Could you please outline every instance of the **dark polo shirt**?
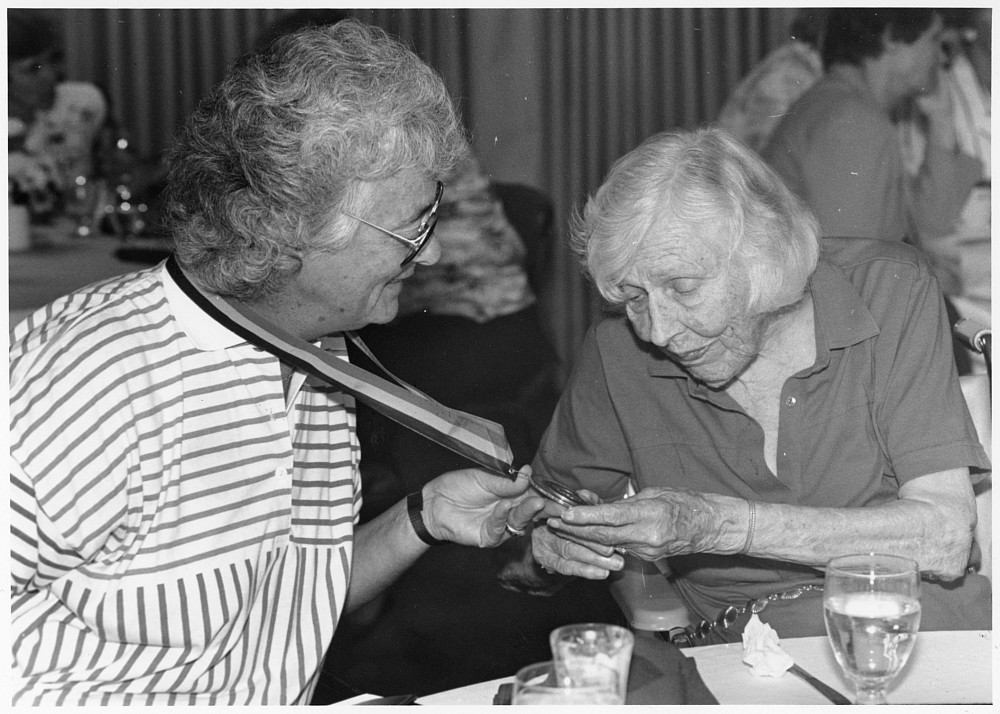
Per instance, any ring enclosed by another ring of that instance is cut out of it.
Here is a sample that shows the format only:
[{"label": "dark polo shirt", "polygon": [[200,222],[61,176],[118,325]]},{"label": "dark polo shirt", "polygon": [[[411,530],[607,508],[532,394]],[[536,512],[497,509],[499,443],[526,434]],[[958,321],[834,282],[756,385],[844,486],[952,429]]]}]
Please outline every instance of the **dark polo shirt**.
[{"label": "dark polo shirt", "polygon": [[[921,254],[903,243],[851,238],[824,239],[821,260],[809,283],[815,309],[816,362],[783,385],[777,445],[777,474],[764,463],[764,431],[731,397],[697,382],[654,347],[636,338],[625,316],[605,316],[589,332],[570,380],[533,463],[534,470],[576,488],[587,487],[609,500],[623,494],[630,476],[637,488],[665,486],[769,502],[821,507],[866,507],[896,499],[900,484],[916,477],[966,465],[977,479],[990,466],[964,402],[954,362],[950,330],[939,288]],[[671,568],[681,576],[679,586],[699,615],[715,615],[716,608],[805,582],[821,582],[821,573],[811,568],[748,557],[698,554],[671,558]]]}]

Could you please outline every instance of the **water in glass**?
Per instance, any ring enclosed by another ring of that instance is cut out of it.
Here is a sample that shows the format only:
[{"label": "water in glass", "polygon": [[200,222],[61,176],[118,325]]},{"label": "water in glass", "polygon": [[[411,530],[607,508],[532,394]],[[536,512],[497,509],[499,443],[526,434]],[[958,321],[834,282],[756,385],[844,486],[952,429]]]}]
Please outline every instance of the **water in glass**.
[{"label": "water in glass", "polygon": [[919,578],[916,563],[910,559],[878,554],[865,554],[834,559],[827,566],[824,590],[824,610],[826,627],[837,662],[857,686],[857,700],[860,705],[885,703],[886,687],[904,666],[914,646],[920,621]]}]

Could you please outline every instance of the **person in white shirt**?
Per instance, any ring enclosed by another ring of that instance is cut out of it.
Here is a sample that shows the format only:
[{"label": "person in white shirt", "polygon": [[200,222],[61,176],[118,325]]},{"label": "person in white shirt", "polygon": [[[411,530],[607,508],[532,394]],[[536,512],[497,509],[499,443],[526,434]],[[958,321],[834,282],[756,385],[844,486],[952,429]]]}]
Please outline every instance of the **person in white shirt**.
[{"label": "person in white shirt", "polygon": [[397,41],[354,20],[294,32],[241,59],[192,117],[173,147],[168,191],[174,254],[165,264],[96,284],[56,300],[15,326],[10,337],[11,595],[15,702],[23,704],[308,704],[340,615],[371,600],[432,545],[447,541],[487,548],[521,534],[545,503],[527,495],[529,467],[509,479],[476,468],[442,474],[370,522],[358,525],[361,496],[354,399],[238,336],[199,302],[217,295],[346,360],[344,333],[395,317],[401,284],[418,263],[434,263],[441,251],[432,237],[444,176],[467,150],[467,141],[441,78]]}]

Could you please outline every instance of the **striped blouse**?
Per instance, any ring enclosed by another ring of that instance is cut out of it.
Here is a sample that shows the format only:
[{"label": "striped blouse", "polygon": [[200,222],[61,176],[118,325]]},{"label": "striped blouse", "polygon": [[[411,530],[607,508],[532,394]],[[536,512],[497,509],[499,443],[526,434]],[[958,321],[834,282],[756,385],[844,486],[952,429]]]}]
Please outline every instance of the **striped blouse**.
[{"label": "striped blouse", "polygon": [[[55,301],[14,327],[10,336],[11,576],[14,702],[30,704],[308,704],[345,599],[350,572],[353,533],[361,503],[353,399],[296,374],[286,406],[278,361],[226,330],[195,306],[160,266],[100,283]],[[324,346],[347,359],[343,338],[324,340]]]}]

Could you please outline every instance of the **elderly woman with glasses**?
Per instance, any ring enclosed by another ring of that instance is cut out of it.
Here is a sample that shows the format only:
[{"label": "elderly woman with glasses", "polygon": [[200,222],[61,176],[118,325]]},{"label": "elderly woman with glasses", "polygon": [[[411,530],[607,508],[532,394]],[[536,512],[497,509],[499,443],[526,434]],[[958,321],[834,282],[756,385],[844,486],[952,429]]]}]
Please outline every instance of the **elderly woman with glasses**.
[{"label": "elderly woman with glasses", "polygon": [[[618,161],[573,228],[574,245],[610,311],[589,331],[571,378],[533,464],[535,477],[552,479],[587,496],[591,504],[550,509],[551,515],[532,530],[534,562],[553,573],[599,579],[623,568],[624,552],[649,561],[667,558],[683,600],[696,617],[715,621],[722,610],[762,597],[772,603],[759,614],[783,637],[824,634],[821,595],[824,563],[837,555],[874,551],[913,557],[924,577],[922,629],[990,628],[989,581],[968,571],[975,511],[970,473],[990,469],[960,391],[942,297],[924,258],[908,245],[856,238],[818,240],[815,219],[755,154],[720,130],[657,134]],[[506,576],[535,584],[546,579],[545,572],[517,570],[512,564]],[[738,643],[743,619],[719,635]]]},{"label": "elderly woman with glasses", "polygon": [[[543,503],[526,495],[529,468],[510,479],[474,469],[444,473],[366,524],[358,524],[361,500],[355,402],[337,387],[309,378],[266,348],[271,338],[324,351],[328,363],[347,359],[344,333],[395,316],[400,285],[418,263],[433,263],[441,252],[432,237],[443,188],[439,180],[468,148],[442,80],[412,53],[380,31],[346,20],[334,26],[300,30],[241,60],[193,116],[171,154],[169,210],[176,253],[165,264],[81,289],[57,300],[13,328],[10,349],[12,608],[15,701],[36,704],[308,704],[340,614],[368,602],[432,545],[447,541],[481,547],[494,546],[522,531]],[[258,318],[264,344],[233,330],[219,304]]]}]

